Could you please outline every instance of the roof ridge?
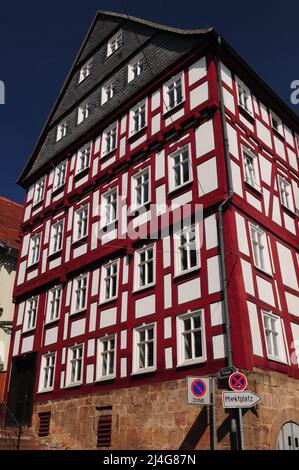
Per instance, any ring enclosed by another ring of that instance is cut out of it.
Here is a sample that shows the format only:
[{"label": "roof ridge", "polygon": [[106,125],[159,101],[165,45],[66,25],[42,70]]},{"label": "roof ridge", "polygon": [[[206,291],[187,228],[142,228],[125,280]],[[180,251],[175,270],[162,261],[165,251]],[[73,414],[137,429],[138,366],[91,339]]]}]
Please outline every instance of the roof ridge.
[{"label": "roof ridge", "polygon": [[127,13],[121,13],[103,10],[98,10],[96,16],[99,15],[112,16],[117,18],[121,18],[133,21],[153,27],[165,30],[171,32],[182,34],[200,34],[209,32],[215,29],[214,27],[201,28],[197,29],[184,29],[160,24],[153,21],[144,19],[126,14]]},{"label": "roof ridge", "polygon": [[18,206],[23,207],[23,204],[19,203],[4,196],[0,196],[0,200],[8,202]]}]

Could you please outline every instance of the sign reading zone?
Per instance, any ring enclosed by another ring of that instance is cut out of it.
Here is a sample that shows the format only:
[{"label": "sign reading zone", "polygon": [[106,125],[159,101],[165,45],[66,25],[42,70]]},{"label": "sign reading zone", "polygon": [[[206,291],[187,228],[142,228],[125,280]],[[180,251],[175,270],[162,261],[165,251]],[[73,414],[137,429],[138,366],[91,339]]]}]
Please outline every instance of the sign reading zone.
[{"label": "sign reading zone", "polygon": [[210,379],[203,377],[187,377],[187,403],[194,405],[211,405],[210,388]]}]

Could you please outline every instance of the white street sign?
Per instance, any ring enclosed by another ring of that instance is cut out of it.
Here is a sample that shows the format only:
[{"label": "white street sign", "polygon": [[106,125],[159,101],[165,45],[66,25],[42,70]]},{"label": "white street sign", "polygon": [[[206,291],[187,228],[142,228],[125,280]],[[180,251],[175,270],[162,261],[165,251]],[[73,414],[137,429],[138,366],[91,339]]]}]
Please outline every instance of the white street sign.
[{"label": "white street sign", "polygon": [[187,389],[187,403],[193,405],[210,405],[211,403],[210,383],[210,379],[205,377],[187,377],[187,383],[186,381]]},{"label": "white street sign", "polygon": [[234,391],[226,391],[222,393],[222,402],[224,408],[248,408],[252,407],[261,400],[261,397],[253,392],[247,390],[238,392]]}]

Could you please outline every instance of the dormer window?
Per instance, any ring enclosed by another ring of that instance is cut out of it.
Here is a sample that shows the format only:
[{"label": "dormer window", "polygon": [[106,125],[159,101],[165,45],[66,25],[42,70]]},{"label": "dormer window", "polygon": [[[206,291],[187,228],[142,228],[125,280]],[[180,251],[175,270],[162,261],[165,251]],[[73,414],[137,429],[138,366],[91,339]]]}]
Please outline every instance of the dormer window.
[{"label": "dormer window", "polygon": [[93,64],[93,58],[90,58],[82,67],[80,70],[79,79],[79,84],[87,78],[91,73],[92,68]]},{"label": "dormer window", "polygon": [[60,123],[57,128],[57,133],[56,140],[57,142],[62,139],[62,138],[66,136],[67,132],[67,121],[63,121],[65,122]]},{"label": "dormer window", "polygon": [[111,81],[102,86],[102,104],[103,104],[110,100],[116,93],[116,85],[115,81]]},{"label": "dormer window", "polygon": [[122,44],[122,31],[120,30],[113,36],[111,38],[108,42],[107,47],[107,57],[108,57],[113,54],[116,50],[120,48]]},{"label": "dormer window", "polygon": [[89,102],[85,102],[80,105],[78,111],[78,118],[77,123],[79,124],[86,120],[89,117],[90,113],[90,104]]},{"label": "dormer window", "polygon": [[128,82],[132,81],[140,75],[141,75],[144,70],[145,65],[144,60],[144,56],[142,55],[138,55],[140,56],[135,57],[129,65],[128,68]]}]

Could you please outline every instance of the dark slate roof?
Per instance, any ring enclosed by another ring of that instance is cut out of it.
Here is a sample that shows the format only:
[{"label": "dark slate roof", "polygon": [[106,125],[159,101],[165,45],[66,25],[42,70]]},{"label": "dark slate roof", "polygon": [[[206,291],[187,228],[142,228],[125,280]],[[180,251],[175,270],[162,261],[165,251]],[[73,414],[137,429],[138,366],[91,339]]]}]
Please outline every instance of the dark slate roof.
[{"label": "dark slate roof", "polygon": [[[22,173],[18,182],[26,187],[36,173],[47,167],[53,159],[59,158],[60,154],[67,149],[90,129],[103,120],[108,118],[110,114],[141,90],[151,81],[165,70],[195,46],[201,43],[203,37],[210,29],[185,30],[163,26],[152,22],[116,13],[99,11],[96,16],[71,69],[58,99],[42,132],[37,144]],[[146,55],[146,61],[151,66],[146,68],[142,75],[129,84],[127,82],[127,65],[129,60],[142,49]],[[101,106],[101,85],[113,77],[117,82],[117,93],[113,99]],[[121,27],[123,34],[123,44],[120,49],[106,59],[107,40]],[[90,117],[79,125],[75,122],[78,105],[87,97],[93,104]],[[92,56],[93,58],[93,68],[90,76],[78,86],[78,78],[81,66]],[[68,135],[60,141],[56,143],[56,135],[57,123],[66,118],[68,122]]]}]

